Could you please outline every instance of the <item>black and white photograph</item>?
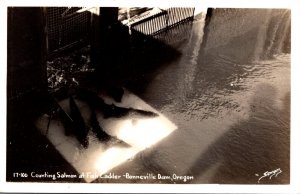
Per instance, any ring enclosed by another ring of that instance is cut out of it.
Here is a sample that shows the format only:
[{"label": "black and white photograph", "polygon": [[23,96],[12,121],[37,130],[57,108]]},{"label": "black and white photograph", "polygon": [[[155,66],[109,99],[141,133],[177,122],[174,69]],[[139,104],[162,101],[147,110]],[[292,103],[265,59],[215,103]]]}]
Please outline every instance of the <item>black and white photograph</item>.
[{"label": "black and white photograph", "polygon": [[110,6],[7,6],[7,30],[6,118],[6,161],[5,183],[57,183],[99,185],[147,184],[154,185],[252,185],[283,186],[291,184],[291,85],[292,12],[291,8],[258,8],[214,7],[199,3],[194,6]]}]

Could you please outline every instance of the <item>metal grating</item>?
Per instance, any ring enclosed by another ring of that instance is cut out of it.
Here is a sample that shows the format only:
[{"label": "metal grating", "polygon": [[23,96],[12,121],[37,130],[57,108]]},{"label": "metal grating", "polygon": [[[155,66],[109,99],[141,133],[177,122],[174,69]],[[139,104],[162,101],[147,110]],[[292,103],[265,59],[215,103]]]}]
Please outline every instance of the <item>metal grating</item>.
[{"label": "metal grating", "polygon": [[[55,7],[54,7],[50,7],[45,9],[46,14],[47,28],[48,52],[50,54],[56,51],[76,43],[83,40],[87,38],[90,30],[90,20],[91,16],[89,12],[76,13],[80,8]],[[69,16],[67,17],[67,12]]]},{"label": "metal grating", "polygon": [[142,33],[146,35],[156,35],[163,31],[164,31],[181,23],[190,20],[192,20],[194,16],[194,12],[195,8],[182,8],[176,7],[178,8],[170,8],[165,10],[158,8],[154,8],[143,13],[139,15],[137,15],[131,18],[125,22],[122,23],[129,26],[130,26],[130,28]]},{"label": "metal grating", "polygon": [[187,20],[192,20],[194,16],[194,12],[195,8],[192,8],[188,7],[186,8],[171,8],[167,9],[168,15],[168,27],[171,27],[177,25],[182,22],[186,21]]},{"label": "metal grating", "polygon": [[167,23],[168,19],[167,12],[158,8],[153,8],[153,9],[146,12],[140,15],[134,17],[129,20],[129,24],[131,28],[146,35],[153,35],[157,33],[162,30],[167,28]]}]

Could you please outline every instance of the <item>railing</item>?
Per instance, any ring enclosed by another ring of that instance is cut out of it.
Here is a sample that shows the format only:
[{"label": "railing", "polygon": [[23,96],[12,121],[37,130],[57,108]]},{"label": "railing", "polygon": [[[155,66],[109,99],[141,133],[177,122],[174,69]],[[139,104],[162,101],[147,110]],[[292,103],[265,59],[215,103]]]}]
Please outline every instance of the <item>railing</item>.
[{"label": "railing", "polygon": [[171,8],[167,9],[168,15],[168,27],[176,26],[177,25],[188,20],[193,20],[194,16],[194,12],[195,8],[191,8],[189,7],[187,8]]},{"label": "railing", "polygon": [[164,31],[181,23],[189,20],[193,20],[194,14],[194,8],[170,8],[165,10],[157,8],[153,8],[153,9],[147,11],[139,15],[137,15],[124,22],[123,23],[131,28],[146,35],[156,35]]},{"label": "railing", "polygon": [[167,20],[168,15],[167,11],[158,8],[154,8],[152,9],[147,11],[139,15],[137,15],[131,18],[124,23],[132,29],[133,29],[146,35],[152,35],[157,33],[162,30],[167,28]]}]

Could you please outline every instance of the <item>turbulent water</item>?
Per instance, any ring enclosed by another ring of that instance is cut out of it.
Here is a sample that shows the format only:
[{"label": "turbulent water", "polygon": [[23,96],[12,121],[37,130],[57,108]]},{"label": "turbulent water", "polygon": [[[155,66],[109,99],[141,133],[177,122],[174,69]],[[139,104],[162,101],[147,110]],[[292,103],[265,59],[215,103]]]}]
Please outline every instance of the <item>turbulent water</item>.
[{"label": "turbulent water", "polygon": [[111,171],[120,174],[128,172],[134,175],[144,175],[148,173],[167,175],[186,175],[193,176],[193,180],[183,181],[170,179],[166,180],[156,180],[127,179],[120,182],[187,183],[243,183],[256,184],[265,171],[272,171],[279,168],[282,172],[276,177],[261,179],[260,183],[289,183],[290,103],[290,10],[254,9],[215,9],[212,15],[204,21],[204,17],[197,17],[192,26],[188,27],[184,37],[179,37],[170,44],[180,52],[181,56],[158,70],[155,76],[145,89],[143,99],[162,113],[179,128],[172,134],[154,146],[138,154],[135,158]]}]

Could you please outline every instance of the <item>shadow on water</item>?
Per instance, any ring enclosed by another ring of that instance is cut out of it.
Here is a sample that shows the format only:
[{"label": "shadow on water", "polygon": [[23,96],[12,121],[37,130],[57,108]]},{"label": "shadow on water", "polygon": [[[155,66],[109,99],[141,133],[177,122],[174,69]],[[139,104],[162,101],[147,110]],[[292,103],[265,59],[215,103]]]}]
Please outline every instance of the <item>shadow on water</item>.
[{"label": "shadow on water", "polygon": [[107,89],[112,86],[122,86],[139,95],[142,95],[144,90],[151,81],[159,69],[164,68],[169,62],[177,59],[182,54],[171,46],[152,36],[143,34],[133,29],[132,29],[130,34],[128,27],[118,22],[111,24],[103,23],[101,16],[93,15],[95,22],[99,22],[99,30],[94,30],[92,40],[96,40],[96,42],[91,42],[91,55],[93,64],[96,66],[96,71],[95,75],[98,87]]},{"label": "shadow on water", "polygon": [[289,93],[285,96],[283,109],[277,109],[273,97],[276,93],[275,89],[270,85],[266,84],[262,84],[258,86],[250,104],[251,109],[251,113],[248,120],[235,124],[223,135],[218,139],[201,154],[188,171],[196,177],[200,176],[205,173],[208,169],[217,166],[216,172],[209,181],[210,183],[233,184],[254,184],[258,183],[258,179],[267,171],[272,171],[280,168],[283,172],[277,176],[271,179],[268,177],[261,179],[260,183],[265,184],[288,184],[290,172],[289,168],[290,148],[290,127],[289,123],[290,115],[290,97]]},{"label": "shadow on water", "polygon": [[193,26],[193,21],[191,20],[187,20],[167,29],[155,35],[154,37],[159,40],[166,44],[178,49],[188,41],[191,35],[191,31]]},{"label": "shadow on water", "polygon": [[142,95],[147,86],[152,80],[156,73],[167,66],[169,62],[177,59],[181,54],[181,53],[171,46],[168,45],[161,41],[149,36],[148,37],[138,32],[133,32],[131,39],[132,39],[132,45],[130,49],[130,57],[129,66],[122,69],[125,81],[126,86],[134,92],[138,94]]}]

